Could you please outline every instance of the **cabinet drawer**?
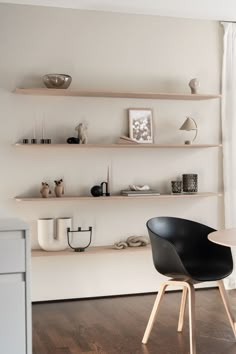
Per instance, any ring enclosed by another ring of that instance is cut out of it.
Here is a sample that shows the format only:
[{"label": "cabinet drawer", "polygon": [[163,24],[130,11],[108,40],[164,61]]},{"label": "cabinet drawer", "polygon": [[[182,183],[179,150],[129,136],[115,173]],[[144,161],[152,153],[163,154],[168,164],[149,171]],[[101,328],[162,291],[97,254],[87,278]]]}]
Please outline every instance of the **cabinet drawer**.
[{"label": "cabinet drawer", "polygon": [[13,274],[6,276],[0,275],[0,314],[1,312],[0,321],[0,353],[5,354],[26,354],[26,335],[27,337],[26,328],[26,319],[25,296],[25,283],[18,277]]},{"label": "cabinet drawer", "polygon": [[0,273],[10,273],[25,272],[25,240],[23,239],[0,238]]}]

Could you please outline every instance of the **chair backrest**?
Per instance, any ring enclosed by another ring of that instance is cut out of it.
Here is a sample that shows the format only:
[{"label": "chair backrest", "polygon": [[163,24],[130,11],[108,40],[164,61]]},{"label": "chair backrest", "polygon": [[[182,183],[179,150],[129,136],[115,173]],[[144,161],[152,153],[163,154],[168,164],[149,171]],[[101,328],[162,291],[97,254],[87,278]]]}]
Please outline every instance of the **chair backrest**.
[{"label": "chair backrest", "polygon": [[214,229],[194,221],[172,217],[155,217],[147,221],[147,226],[150,238],[152,249],[153,259],[155,267],[160,273],[170,277],[180,278],[187,277],[191,278],[191,276],[187,270],[189,262],[193,262],[206,259],[210,257],[220,258],[222,262],[224,261],[231,262],[233,267],[231,252],[230,248],[217,245],[208,240],[207,235],[216,230]]}]

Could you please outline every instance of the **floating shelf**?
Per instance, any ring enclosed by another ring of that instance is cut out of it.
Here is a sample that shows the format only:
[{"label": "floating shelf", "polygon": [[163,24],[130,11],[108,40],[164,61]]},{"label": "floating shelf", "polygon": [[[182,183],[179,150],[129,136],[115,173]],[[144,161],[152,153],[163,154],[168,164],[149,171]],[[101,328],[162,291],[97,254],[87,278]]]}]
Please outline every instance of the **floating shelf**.
[{"label": "floating shelf", "polygon": [[191,145],[185,144],[140,144],[142,143],[136,144],[64,144],[66,143],[60,144],[30,144],[16,143],[15,145],[16,147],[33,148],[37,149],[38,148],[50,148],[48,149],[55,148],[69,148],[67,149],[74,148],[80,149],[99,148],[134,148],[132,149],[139,148],[137,149],[144,148],[183,148],[187,149],[204,148],[218,147],[222,147],[222,144],[189,144]]},{"label": "floating shelf", "polygon": [[41,257],[60,256],[75,256],[80,257],[87,254],[108,254],[113,253],[117,254],[124,253],[147,252],[151,251],[150,245],[137,247],[128,247],[125,249],[119,250],[115,249],[113,245],[109,245],[111,246],[93,246],[89,247],[83,252],[76,252],[70,249],[67,249],[63,251],[52,251],[36,250],[32,250],[31,252],[31,256],[34,257]]},{"label": "floating shelf", "polygon": [[219,197],[223,196],[223,193],[222,193],[203,192],[205,193],[181,194],[170,194],[152,195],[144,196],[140,195],[136,196],[129,196],[117,195],[106,197],[80,196],[56,197],[40,198],[42,197],[23,197],[19,196],[15,197],[15,200],[19,202],[57,202],[68,201],[91,200],[96,201],[100,200],[105,201],[117,200],[144,199],[153,199],[176,198],[188,198],[211,197]]},{"label": "floating shelf", "polygon": [[70,96],[87,97],[120,98],[128,98],[151,99],[160,99],[183,100],[204,100],[220,98],[223,97],[219,94],[200,94],[178,93],[168,93],[146,92],[138,92],[116,91],[88,91],[84,90],[62,89],[35,88],[16,88],[15,91],[16,94],[35,95],[60,96]]}]

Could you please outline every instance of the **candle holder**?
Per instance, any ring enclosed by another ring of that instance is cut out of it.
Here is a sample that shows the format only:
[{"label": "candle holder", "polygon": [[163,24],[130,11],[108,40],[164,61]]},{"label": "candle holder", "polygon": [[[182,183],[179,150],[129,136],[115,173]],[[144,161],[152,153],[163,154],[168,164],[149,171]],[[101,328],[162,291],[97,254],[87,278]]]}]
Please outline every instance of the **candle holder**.
[{"label": "candle holder", "polygon": [[[88,248],[91,243],[92,239],[92,228],[90,225],[88,229],[83,229],[80,227],[79,226],[77,230],[72,230],[69,228],[67,228],[67,235],[68,245],[76,252],[84,252],[86,248]],[[90,233],[89,240],[87,245],[83,247],[75,247],[71,244],[70,237],[70,233],[79,233],[82,232],[88,232]]]},{"label": "candle holder", "polygon": [[182,181],[178,181],[178,180],[176,181],[171,181],[171,186],[172,194],[181,194],[182,192],[183,185]]},{"label": "candle holder", "polygon": [[188,193],[197,193],[198,191],[198,175],[196,174],[183,174],[183,192]]}]

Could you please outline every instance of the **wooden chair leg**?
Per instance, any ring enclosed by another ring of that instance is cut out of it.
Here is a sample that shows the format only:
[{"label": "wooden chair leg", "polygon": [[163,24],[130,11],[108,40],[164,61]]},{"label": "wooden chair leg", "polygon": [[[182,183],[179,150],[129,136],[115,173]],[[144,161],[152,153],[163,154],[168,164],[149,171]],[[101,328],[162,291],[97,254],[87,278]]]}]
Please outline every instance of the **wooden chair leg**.
[{"label": "wooden chair leg", "polygon": [[[183,294],[181,304],[181,313],[180,317],[182,318],[181,320],[182,322],[185,305],[187,293],[188,292],[189,316],[189,323],[190,345],[190,354],[196,354],[196,348],[195,325],[195,291],[194,286],[190,283],[183,281],[169,280],[162,284],[159,292],[156,298],[149,320],[142,340],[142,344],[146,344],[148,340],[150,334],[160,305],[160,302],[164,294],[165,290],[168,285],[183,286]],[[181,323],[177,328],[181,327]]]},{"label": "wooden chair leg", "polygon": [[184,286],[183,289],[181,301],[179,317],[178,326],[177,331],[180,332],[181,332],[183,328],[184,318],[186,304],[187,292],[188,291],[187,287]]},{"label": "wooden chair leg", "polygon": [[235,337],[236,337],[236,325],[234,317],[232,311],[230,307],[228,296],[224,286],[223,280],[221,280],[217,282],[218,284],[220,293],[226,310],[230,323],[231,326]]},{"label": "wooden chair leg", "polygon": [[161,300],[165,292],[165,290],[168,285],[167,283],[162,283],[154,304],[149,320],[141,343],[146,344],[150,335],[154,322],[158,312]]},{"label": "wooden chair leg", "polygon": [[190,343],[190,354],[196,354],[196,345],[195,326],[195,290],[193,286],[193,285],[188,283],[188,286],[187,286],[189,294],[188,298],[189,308],[189,325]]}]

